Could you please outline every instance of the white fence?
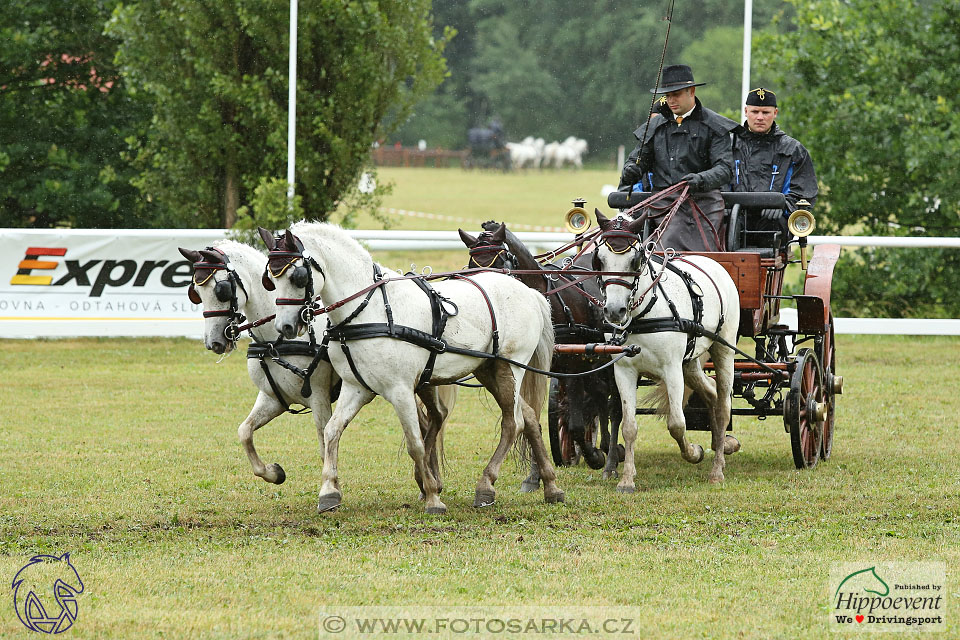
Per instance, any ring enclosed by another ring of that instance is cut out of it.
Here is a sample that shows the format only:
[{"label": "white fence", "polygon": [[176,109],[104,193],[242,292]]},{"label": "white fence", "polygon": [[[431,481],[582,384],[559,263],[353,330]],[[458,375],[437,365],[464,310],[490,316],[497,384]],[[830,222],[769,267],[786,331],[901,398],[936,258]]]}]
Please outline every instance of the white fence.
[{"label": "white fence", "polygon": [[[13,338],[84,336],[202,336],[203,326],[199,307],[188,302],[184,290],[190,280],[190,266],[177,251],[177,247],[200,248],[226,236],[224,230],[50,230],[0,229],[0,337]],[[404,231],[354,230],[349,233],[373,251],[465,250],[456,231]],[[836,318],[837,333],[927,335],[960,335],[960,319],[896,319]],[[833,243],[847,246],[926,247],[960,248],[960,238],[914,238],[810,236],[810,245]],[[573,238],[570,233],[518,232],[517,236],[535,251],[545,251],[560,246]],[[783,318],[789,322],[790,310],[786,309]]]}]

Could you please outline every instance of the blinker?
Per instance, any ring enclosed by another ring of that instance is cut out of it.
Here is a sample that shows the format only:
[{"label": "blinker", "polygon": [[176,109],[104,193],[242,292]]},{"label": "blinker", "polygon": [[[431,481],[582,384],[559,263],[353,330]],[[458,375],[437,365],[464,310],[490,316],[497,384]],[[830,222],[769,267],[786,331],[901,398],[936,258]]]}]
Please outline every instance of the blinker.
[{"label": "blinker", "polygon": [[234,288],[232,280],[228,279],[217,281],[214,291],[215,295],[220,302],[231,302],[234,296]]},{"label": "blinker", "polygon": [[292,272],[290,278],[292,284],[298,288],[305,288],[309,281],[309,269],[305,266],[301,265],[296,267]]}]

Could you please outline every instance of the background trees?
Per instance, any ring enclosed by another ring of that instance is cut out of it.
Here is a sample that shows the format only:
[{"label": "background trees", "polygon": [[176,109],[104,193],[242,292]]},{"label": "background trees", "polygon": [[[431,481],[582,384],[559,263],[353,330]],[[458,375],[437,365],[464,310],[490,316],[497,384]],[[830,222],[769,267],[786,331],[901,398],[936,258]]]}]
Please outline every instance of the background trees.
[{"label": "background trees", "polygon": [[[135,165],[141,173],[136,183],[144,194],[163,201],[170,219],[194,226],[233,226],[239,207],[247,205],[261,179],[285,174],[289,3],[285,0],[230,0],[214,4],[194,0],[159,0],[119,7],[108,31],[122,41],[117,54],[127,77],[150,97],[154,113],[143,141],[136,145]],[[312,217],[324,219],[358,177],[372,142],[385,134],[385,116],[393,113],[393,122],[402,120],[412,105],[441,81],[444,71],[442,53],[444,38],[432,38],[429,0],[399,0],[374,3],[333,0],[307,0],[299,3],[297,185],[304,210]]]}]

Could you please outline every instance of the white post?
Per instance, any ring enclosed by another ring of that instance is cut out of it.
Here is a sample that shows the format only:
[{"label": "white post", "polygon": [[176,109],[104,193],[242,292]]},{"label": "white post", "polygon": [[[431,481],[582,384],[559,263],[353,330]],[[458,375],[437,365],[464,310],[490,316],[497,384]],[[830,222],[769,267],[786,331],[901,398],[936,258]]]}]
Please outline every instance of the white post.
[{"label": "white post", "polygon": [[752,0],[745,0],[744,19],[743,54],[742,79],[742,87],[741,102],[738,108],[738,112],[745,102],[747,94],[751,90],[750,83],[751,54],[752,36]]},{"label": "white post", "polygon": [[287,164],[288,200],[292,210],[294,193],[295,173],[296,107],[296,71],[297,49],[297,22],[298,0],[290,0],[290,28],[288,96],[288,145]]}]

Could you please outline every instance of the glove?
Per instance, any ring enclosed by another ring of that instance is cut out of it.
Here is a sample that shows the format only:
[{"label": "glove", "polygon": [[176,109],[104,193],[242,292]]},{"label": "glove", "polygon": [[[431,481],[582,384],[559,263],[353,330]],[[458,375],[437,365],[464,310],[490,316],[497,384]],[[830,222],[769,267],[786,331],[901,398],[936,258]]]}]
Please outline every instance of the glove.
[{"label": "glove", "polygon": [[629,162],[625,164],[622,173],[621,180],[621,184],[626,185],[633,185],[640,181],[643,174],[641,168],[635,163]]},{"label": "glove", "polygon": [[780,219],[783,215],[783,209],[770,208],[768,209],[763,209],[761,212],[761,218],[768,220],[776,220]]},{"label": "glove", "polygon": [[696,192],[701,191],[703,184],[703,177],[696,173],[688,173],[681,178],[681,181],[687,182],[691,192]]}]

